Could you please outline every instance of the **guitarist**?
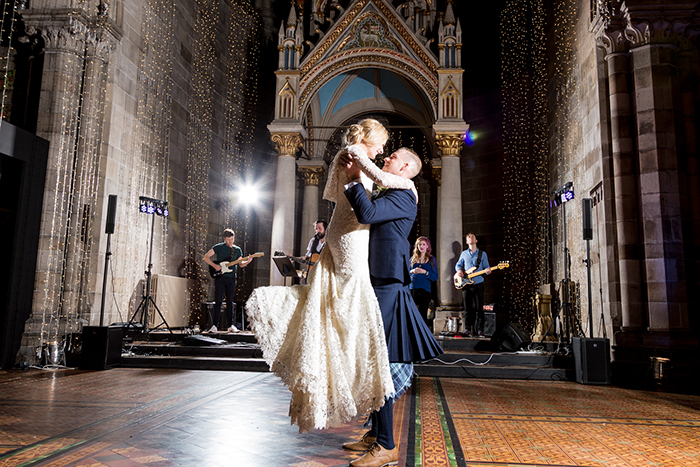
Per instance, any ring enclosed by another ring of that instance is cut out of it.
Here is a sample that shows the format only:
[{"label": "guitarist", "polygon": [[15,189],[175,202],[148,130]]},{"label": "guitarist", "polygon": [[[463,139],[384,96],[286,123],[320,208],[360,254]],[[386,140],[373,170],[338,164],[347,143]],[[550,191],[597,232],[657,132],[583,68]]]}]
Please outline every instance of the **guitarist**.
[{"label": "guitarist", "polygon": [[[462,294],[465,313],[465,333],[468,337],[475,333],[479,337],[484,337],[484,312],[483,308],[484,294],[484,278],[482,274],[473,278],[473,284],[469,284],[462,288]],[[461,277],[466,277],[468,273],[486,270],[486,274],[490,274],[491,270],[489,266],[487,254],[482,250],[477,248],[477,239],[474,233],[471,232],[466,235],[466,241],[468,248],[462,252],[455,266],[456,274]],[[475,323],[476,316],[476,327],[474,327]],[[472,272],[469,270],[475,268]]]},{"label": "guitarist", "polygon": [[[205,332],[214,333],[218,331],[217,326],[219,322],[224,295],[226,296],[226,314],[227,320],[230,326],[228,332],[239,332],[233,323],[233,301],[236,289],[237,269],[237,265],[235,265],[230,272],[224,273],[215,279],[215,301],[212,327]],[[226,261],[233,261],[242,257],[242,250],[234,242],[235,235],[233,230],[229,229],[225,229],[222,234],[223,242],[215,245],[205,254],[203,258],[206,263],[213,268],[218,271],[222,269],[219,263]],[[238,264],[242,267],[245,267],[254,259],[250,257]]]},{"label": "guitarist", "polygon": [[325,236],[327,225],[327,221],[320,219],[315,222],[314,227],[316,232],[309,242],[306,253],[305,259],[309,261],[314,254],[319,254],[325,245]]}]

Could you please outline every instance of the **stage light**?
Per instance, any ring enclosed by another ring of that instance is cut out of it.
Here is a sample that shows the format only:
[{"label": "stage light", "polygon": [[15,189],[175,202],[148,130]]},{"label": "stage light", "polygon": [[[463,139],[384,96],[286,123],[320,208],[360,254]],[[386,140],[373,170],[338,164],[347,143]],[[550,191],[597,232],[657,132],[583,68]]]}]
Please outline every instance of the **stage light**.
[{"label": "stage light", "polygon": [[568,182],[563,186],[557,190],[553,193],[553,198],[552,202],[555,207],[574,199],[574,191],[572,182]]},{"label": "stage light", "polygon": [[254,207],[258,205],[261,193],[258,187],[255,183],[246,182],[238,188],[235,192],[236,204],[241,205],[248,207]]},{"label": "stage light", "polygon": [[463,139],[464,143],[468,146],[472,146],[477,138],[476,134],[470,131],[467,131]]},{"label": "stage light", "polygon": [[139,199],[139,211],[144,213],[151,214],[156,214],[163,217],[169,217],[168,202],[152,198],[141,196]]}]

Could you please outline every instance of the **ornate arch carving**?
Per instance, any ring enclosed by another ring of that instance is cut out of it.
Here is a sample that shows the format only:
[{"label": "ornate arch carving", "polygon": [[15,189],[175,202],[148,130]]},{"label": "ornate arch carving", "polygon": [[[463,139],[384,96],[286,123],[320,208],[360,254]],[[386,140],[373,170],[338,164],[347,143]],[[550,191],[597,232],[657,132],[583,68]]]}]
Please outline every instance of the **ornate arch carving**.
[{"label": "ornate arch carving", "polygon": [[384,55],[360,55],[353,53],[340,60],[334,58],[324,67],[319,69],[315,74],[314,78],[306,84],[302,83],[299,101],[299,115],[303,115],[303,110],[309,106],[310,100],[321,88],[325,84],[340,73],[371,67],[391,71],[407,78],[421,90],[428,99],[428,103],[431,107],[434,119],[437,119],[437,103],[438,99],[437,90],[438,85],[436,79],[430,79],[422,74],[417,72],[416,68],[402,60]]}]

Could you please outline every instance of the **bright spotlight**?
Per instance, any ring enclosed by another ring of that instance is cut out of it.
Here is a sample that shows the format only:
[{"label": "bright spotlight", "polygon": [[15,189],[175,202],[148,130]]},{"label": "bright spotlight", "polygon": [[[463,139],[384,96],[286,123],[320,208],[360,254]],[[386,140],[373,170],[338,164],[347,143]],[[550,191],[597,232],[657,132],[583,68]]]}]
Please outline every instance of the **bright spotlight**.
[{"label": "bright spotlight", "polygon": [[235,191],[236,203],[247,207],[250,206],[254,207],[258,205],[260,196],[261,194],[257,184],[246,182]]}]

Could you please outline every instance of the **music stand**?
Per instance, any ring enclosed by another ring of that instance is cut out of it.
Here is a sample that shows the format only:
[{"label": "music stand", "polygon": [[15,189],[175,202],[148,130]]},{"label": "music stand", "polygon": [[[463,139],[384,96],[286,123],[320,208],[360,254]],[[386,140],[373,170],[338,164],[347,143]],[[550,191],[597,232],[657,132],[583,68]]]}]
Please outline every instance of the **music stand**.
[{"label": "music stand", "polygon": [[286,280],[287,276],[292,277],[292,285],[294,284],[294,280],[295,276],[298,279],[295,266],[290,258],[286,256],[273,256],[273,260],[277,267],[279,271],[284,277],[284,285],[287,286]]}]

